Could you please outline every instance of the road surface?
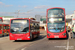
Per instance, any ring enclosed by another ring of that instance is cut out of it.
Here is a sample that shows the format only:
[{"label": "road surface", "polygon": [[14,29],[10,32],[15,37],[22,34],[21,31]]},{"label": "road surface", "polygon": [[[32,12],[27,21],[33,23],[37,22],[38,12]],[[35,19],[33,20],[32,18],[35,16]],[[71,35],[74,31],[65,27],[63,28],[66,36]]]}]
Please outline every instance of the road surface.
[{"label": "road surface", "polygon": [[9,36],[1,37],[0,38],[0,50],[75,50],[75,39],[52,39],[48,40],[46,36],[46,31],[42,30],[40,30],[40,34],[39,38],[35,39],[32,41],[19,41],[9,40]]}]

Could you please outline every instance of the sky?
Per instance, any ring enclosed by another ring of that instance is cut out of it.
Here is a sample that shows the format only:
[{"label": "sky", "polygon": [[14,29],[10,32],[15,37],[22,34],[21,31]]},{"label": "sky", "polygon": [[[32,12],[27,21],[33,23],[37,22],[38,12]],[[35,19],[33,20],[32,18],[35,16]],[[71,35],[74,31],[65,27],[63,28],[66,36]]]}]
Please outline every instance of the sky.
[{"label": "sky", "polygon": [[17,17],[15,16],[24,17],[35,17],[35,15],[47,16],[46,15],[46,10],[49,8],[56,7],[60,7],[65,8],[66,15],[73,14],[75,9],[75,0],[0,0],[0,16],[13,16]]}]

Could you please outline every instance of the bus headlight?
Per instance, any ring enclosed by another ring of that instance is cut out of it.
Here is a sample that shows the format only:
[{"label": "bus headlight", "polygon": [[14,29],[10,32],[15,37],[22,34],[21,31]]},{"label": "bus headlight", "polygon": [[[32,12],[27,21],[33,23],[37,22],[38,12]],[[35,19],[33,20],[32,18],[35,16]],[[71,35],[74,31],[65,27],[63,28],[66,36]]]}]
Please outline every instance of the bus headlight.
[{"label": "bus headlight", "polygon": [[48,33],[47,35],[49,36],[52,35]]},{"label": "bus headlight", "polygon": [[28,38],[30,38],[29,36]]},{"label": "bus headlight", "polygon": [[61,34],[65,36],[67,34],[65,33]]}]

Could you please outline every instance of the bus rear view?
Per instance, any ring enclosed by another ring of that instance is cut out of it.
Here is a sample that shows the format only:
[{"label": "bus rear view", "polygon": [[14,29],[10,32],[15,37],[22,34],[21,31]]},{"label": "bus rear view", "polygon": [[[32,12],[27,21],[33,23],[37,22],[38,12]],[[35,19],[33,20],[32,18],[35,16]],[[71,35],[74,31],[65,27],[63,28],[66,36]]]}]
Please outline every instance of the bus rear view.
[{"label": "bus rear view", "polygon": [[47,13],[46,20],[47,24],[46,22],[47,26],[47,38],[67,38],[66,29],[66,24],[65,13],[65,9],[63,8],[56,7],[54,8],[47,9]]}]

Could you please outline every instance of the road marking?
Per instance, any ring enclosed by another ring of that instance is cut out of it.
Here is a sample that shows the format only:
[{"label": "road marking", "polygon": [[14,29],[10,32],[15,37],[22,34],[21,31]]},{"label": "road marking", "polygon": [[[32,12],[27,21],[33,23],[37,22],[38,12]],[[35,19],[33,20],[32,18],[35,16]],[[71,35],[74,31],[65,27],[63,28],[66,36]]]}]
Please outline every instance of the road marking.
[{"label": "road marking", "polygon": [[63,48],[67,50],[72,49],[74,49],[74,46],[69,46],[69,38],[67,41],[67,46],[54,46],[58,48]]},{"label": "road marking", "polygon": [[54,47],[61,48],[66,48],[66,46],[56,46]]},{"label": "road marking", "polygon": [[68,38],[67,44],[67,48],[66,49],[68,50],[69,44],[69,40]]},{"label": "road marking", "polygon": [[[21,48],[21,50],[25,50],[27,47],[31,46],[37,43],[37,41],[34,40],[34,42],[33,43],[31,43],[32,44],[26,47]],[[38,40],[39,42],[47,38],[46,37],[41,40]],[[34,42],[35,42],[35,43]],[[33,44],[34,43],[34,44]]]},{"label": "road marking", "polygon": [[74,49],[74,46],[69,46],[70,42],[69,44],[69,38],[67,42],[67,46],[66,50],[73,49]]},{"label": "road marking", "polygon": [[[67,49],[67,47],[65,46],[54,46],[57,48],[62,48]],[[70,49],[74,49],[74,46],[68,46],[68,50]]]}]

